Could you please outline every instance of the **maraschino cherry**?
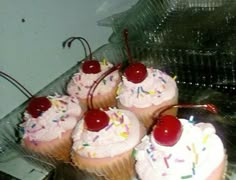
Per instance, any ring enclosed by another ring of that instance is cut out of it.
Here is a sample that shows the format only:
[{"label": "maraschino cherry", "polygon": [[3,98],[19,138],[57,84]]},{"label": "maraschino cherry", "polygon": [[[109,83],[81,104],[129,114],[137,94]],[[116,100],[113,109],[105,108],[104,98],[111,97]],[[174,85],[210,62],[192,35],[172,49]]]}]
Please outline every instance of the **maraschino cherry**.
[{"label": "maraschino cherry", "polygon": [[159,144],[163,146],[172,146],[176,144],[181,136],[182,132],[182,126],[180,121],[174,116],[169,115],[165,115],[165,116],[160,117],[155,125],[153,130],[153,134],[155,141]]},{"label": "maraschino cherry", "polygon": [[47,99],[49,98],[43,97],[35,97],[20,83],[15,79],[7,74],[1,71],[0,70],[0,75],[1,75],[14,85],[24,93],[27,97],[31,99],[26,109],[27,112],[34,118],[35,118],[39,117],[42,113],[46,111],[51,107],[51,102]]},{"label": "maraschino cherry", "polygon": [[87,60],[83,62],[82,65],[82,71],[87,74],[95,74],[101,72],[101,68],[99,62],[96,60]]},{"label": "maraschino cherry", "polygon": [[130,50],[128,43],[128,31],[126,28],[124,31],[124,37],[126,49],[128,54],[129,64],[130,64],[124,71],[124,75],[127,79],[127,80],[136,84],[142,82],[147,76],[147,69],[145,65],[139,62],[133,62],[133,61]]},{"label": "maraschino cherry", "polygon": [[[157,143],[164,146],[172,146],[176,144],[180,138],[183,130],[182,127],[181,123],[177,118],[177,117],[170,115],[165,115],[161,116],[163,114],[162,113],[171,108],[202,108],[212,113],[217,113],[217,108],[212,104],[197,105],[185,104],[181,104],[177,105],[171,105],[166,107],[161,111],[159,111],[159,117],[158,117],[154,117],[154,121],[156,121],[156,124],[154,124],[153,131],[153,136],[156,142]],[[155,112],[154,115],[155,116]]]},{"label": "maraschino cherry", "polygon": [[97,131],[95,132],[99,131],[108,125],[109,121],[109,117],[104,111],[97,109],[90,109],[92,110],[88,110],[85,114],[85,117],[84,118],[87,129],[87,130],[92,131]]},{"label": "maraschino cherry", "polygon": [[147,75],[147,71],[146,66],[141,63],[137,62],[130,64],[126,69],[125,68],[124,74],[128,81],[135,83],[139,83],[143,81],[146,77]]},{"label": "maraschino cherry", "polygon": [[[82,37],[71,37],[69,38],[63,42],[63,49],[66,45],[70,48],[72,44],[73,41],[76,40],[80,40],[84,47],[83,41],[84,42],[88,45],[87,46],[89,51],[89,59],[84,61],[83,63],[82,61],[82,71],[87,74],[96,74],[102,71],[101,70],[100,64],[97,60],[93,60],[92,58],[92,54],[90,46],[86,39],[85,39]],[[86,48],[83,49],[85,49],[86,57],[87,55]]]},{"label": "maraschino cherry", "polygon": [[42,113],[46,111],[51,107],[51,103],[47,97],[33,97],[30,101],[27,108],[26,109],[29,114],[34,118],[35,118],[39,117]]}]

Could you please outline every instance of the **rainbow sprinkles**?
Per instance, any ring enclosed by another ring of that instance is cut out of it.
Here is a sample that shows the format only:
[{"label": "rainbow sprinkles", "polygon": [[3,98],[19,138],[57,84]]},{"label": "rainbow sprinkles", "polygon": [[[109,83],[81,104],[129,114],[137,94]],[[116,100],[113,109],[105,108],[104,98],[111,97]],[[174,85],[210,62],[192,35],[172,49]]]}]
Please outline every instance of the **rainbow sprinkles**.
[{"label": "rainbow sprinkles", "polygon": [[149,68],[147,68],[147,76],[142,82],[138,83],[133,83],[127,80],[126,76],[122,76],[123,82],[119,84],[117,92],[117,98],[124,106],[129,107],[135,105],[133,106],[140,107],[148,107],[151,105],[157,105],[167,99],[174,97],[176,94],[176,85],[175,80],[163,72],[157,69]]},{"label": "rainbow sprinkles", "polygon": [[139,136],[140,136],[138,130],[140,125],[138,121],[133,121],[134,117],[132,113],[127,111],[114,108],[109,108],[111,109],[103,111],[109,116],[109,122],[107,126],[102,129],[98,131],[89,131],[86,127],[85,123],[83,119],[78,123],[74,131],[72,136],[74,143],[73,148],[76,152],[82,156],[88,157],[88,155],[93,155],[92,158],[100,158],[110,156],[112,157],[124,151],[124,152],[131,147],[137,144]]},{"label": "rainbow sprinkles", "polygon": [[[138,145],[135,149],[136,169],[141,179],[169,179],[167,180],[176,179],[193,179],[197,180],[202,179],[206,179],[208,174],[214,170],[216,165],[223,161],[224,155],[224,148],[222,143],[218,136],[215,133],[215,128],[211,124],[207,123],[203,123],[193,124],[193,117],[191,117],[190,120],[180,119],[183,128],[183,132],[179,141],[173,146],[162,146],[157,144],[152,134],[143,138],[142,143]],[[148,169],[148,171],[144,171],[144,169]]]}]

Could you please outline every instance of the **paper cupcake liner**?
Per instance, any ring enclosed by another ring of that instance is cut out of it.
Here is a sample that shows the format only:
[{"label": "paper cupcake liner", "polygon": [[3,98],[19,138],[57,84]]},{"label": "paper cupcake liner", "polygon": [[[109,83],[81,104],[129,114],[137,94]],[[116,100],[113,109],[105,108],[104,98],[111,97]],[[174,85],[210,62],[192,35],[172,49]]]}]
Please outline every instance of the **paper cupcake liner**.
[{"label": "paper cupcake liner", "polygon": [[72,152],[72,160],[75,165],[76,166],[80,169],[88,172],[92,175],[97,179],[122,180],[129,180],[135,175],[134,166],[135,161],[133,157],[132,156],[132,150],[129,151],[124,153],[118,156],[110,158],[104,158],[90,159],[82,157],[78,155],[74,152]]},{"label": "paper cupcake liner", "polygon": [[[150,129],[152,126],[154,122],[153,121],[153,116],[155,112],[155,115],[158,115],[159,109],[162,110],[162,107],[165,107],[171,105],[177,104],[178,100],[178,98],[177,96],[172,99],[164,102],[164,103],[155,106],[155,105],[145,108],[137,108],[133,106],[134,107],[129,107],[123,106],[118,100],[118,108],[123,109],[129,110],[130,111],[134,113],[137,117],[144,125],[147,129]],[[177,108],[172,108],[164,112],[164,114],[172,115],[176,116],[177,114]]]},{"label": "paper cupcake liner", "polygon": [[[96,180],[98,179],[105,180],[103,179],[116,180],[131,180],[133,176],[134,177],[136,173],[135,174],[134,166],[135,160],[132,154],[133,152],[133,148],[128,151],[119,155],[113,157],[101,158],[91,158],[83,157],[78,154],[74,151],[72,149],[71,157],[75,167],[77,167],[79,171],[80,170],[85,171],[89,173],[90,177],[94,177]],[[146,133],[146,129],[140,122],[140,141]]]},{"label": "paper cupcake liner", "polygon": [[[45,158],[51,162],[51,160],[49,159],[56,160],[66,162],[71,162],[70,154],[72,146],[72,135],[73,129],[70,129],[63,133],[62,133],[61,137],[50,141],[32,141],[28,139],[30,138],[23,138],[21,141],[21,145],[27,150],[32,152],[30,153],[36,153],[40,155],[45,156]],[[87,109],[88,108],[81,104],[80,102],[81,109],[82,111],[80,117],[77,118],[80,119],[84,114],[84,113]]]},{"label": "paper cupcake liner", "polygon": [[108,93],[103,95],[95,96],[93,99],[93,105],[95,109],[98,108],[102,108],[104,109],[110,107],[115,107],[116,105],[116,90],[115,88],[110,92]]},{"label": "paper cupcake liner", "polygon": [[70,153],[72,145],[72,140],[71,138],[72,130],[68,130],[67,132],[63,133],[61,138],[60,139],[58,138],[55,140],[50,141],[46,142],[39,142],[31,141],[27,138],[22,140],[22,144],[26,149],[31,151],[32,152],[38,153],[45,156],[51,157],[57,160],[60,160],[65,162],[69,162],[71,161],[70,157]]},{"label": "paper cupcake liner", "polygon": [[[118,81],[116,87],[112,88],[111,87],[111,91],[107,93],[95,96],[93,96],[93,101],[92,99],[93,105],[93,107],[96,109],[101,108],[105,109],[109,107],[116,107],[117,103],[116,97],[116,93],[118,85]],[[78,98],[80,102],[84,104],[86,106],[88,106],[87,99],[88,98],[84,99]],[[108,88],[110,88],[109,86]]]}]

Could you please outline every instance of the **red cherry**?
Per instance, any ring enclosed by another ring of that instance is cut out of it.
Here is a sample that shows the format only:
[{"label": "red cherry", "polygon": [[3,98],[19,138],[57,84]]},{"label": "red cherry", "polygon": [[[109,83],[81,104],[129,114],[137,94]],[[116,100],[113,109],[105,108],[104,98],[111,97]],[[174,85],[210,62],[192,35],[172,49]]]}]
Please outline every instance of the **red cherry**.
[{"label": "red cherry", "polygon": [[82,70],[84,73],[91,74],[95,74],[100,72],[101,70],[100,63],[96,60],[87,60],[83,62],[82,66]]},{"label": "red cherry", "polygon": [[108,125],[109,121],[109,117],[104,111],[97,109],[92,109],[88,111],[87,111],[84,118],[85,122],[86,125],[88,130],[90,131],[94,131],[96,132],[102,129]]},{"label": "red cherry", "polygon": [[160,118],[157,123],[154,127],[153,134],[154,137],[156,142],[161,145],[166,146],[171,146],[175,145],[178,141],[182,133],[182,127],[181,123],[176,117],[169,115],[165,115]]},{"label": "red cherry", "polygon": [[29,103],[27,108],[26,109],[31,116],[35,118],[39,117],[42,113],[46,111],[51,107],[51,102],[47,99],[49,98],[43,97],[34,97],[36,98],[32,98],[32,99]]},{"label": "red cherry", "polygon": [[146,77],[147,75],[147,71],[146,66],[141,63],[137,62],[135,63],[133,63],[126,68],[124,72],[124,74],[128,81],[130,81],[134,83],[139,83],[143,81]]}]

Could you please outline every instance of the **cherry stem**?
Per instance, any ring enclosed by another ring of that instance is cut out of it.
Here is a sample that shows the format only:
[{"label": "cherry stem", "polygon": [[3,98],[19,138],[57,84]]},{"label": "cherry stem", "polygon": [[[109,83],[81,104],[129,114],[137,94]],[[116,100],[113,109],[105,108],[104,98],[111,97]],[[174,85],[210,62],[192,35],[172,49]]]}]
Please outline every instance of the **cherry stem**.
[{"label": "cherry stem", "polygon": [[128,54],[128,58],[129,64],[132,64],[133,63],[133,59],[132,58],[131,53],[128,42],[128,29],[124,29],[123,33],[125,44],[126,50]]},{"label": "cherry stem", "polygon": [[15,79],[6,73],[2,71],[0,71],[0,75],[4,78],[9,82],[11,83],[16,87],[28,98],[32,98],[33,96],[24,86]]},{"label": "cherry stem", "polygon": [[82,44],[83,45],[86,56],[87,56],[87,51],[85,45],[84,47],[84,42],[85,42],[89,51],[89,60],[92,60],[92,53],[91,48],[88,42],[85,38],[81,37],[71,37],[69,38],[62,43],[63,48],[67,47],[66,46],[66,45],[70,48],[72,44],[73,41],[75,40],[79,40]]},{"label": "cherry stem", "polygon": [[[158,116],[159,116],[164,112],[169,109],[174,108],[202,108],[213,113],[217,114],[218,112],[218,111],[215,105],[211,104],[198,104],[200,105],[194,104],[196,105],[192,104],[174,104],[176,105],[172,105],[165,107],[160,111],[158,110],[159,111],[157,115]],[[153,113],[154,117],[155,117],[156,112]]]},{"label": "cherry stem", "polygon": [[119,64],[115,66],[114,66],[105,72],[95,81],[94,82],[88,92],[88,96],[87,100],[88,108],[89,110],[94,109],[93,102],[93,95],[95,90],[99,84],[102,80],[103,79],[108,75],[115,71],[116,70],[120,69],[122,65],[123,64]]}]

